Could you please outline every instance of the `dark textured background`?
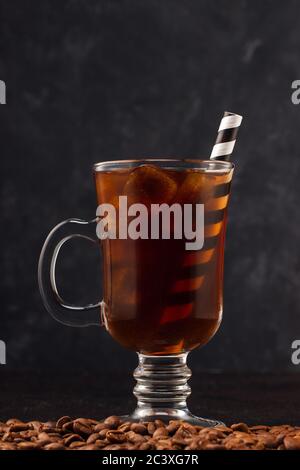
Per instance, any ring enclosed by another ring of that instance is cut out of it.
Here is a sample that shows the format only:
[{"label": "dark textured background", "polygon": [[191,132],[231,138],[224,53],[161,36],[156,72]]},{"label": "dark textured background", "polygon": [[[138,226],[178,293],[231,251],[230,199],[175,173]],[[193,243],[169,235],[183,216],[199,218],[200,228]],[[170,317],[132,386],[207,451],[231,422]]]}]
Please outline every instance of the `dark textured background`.
[{"label": "dark textured background", "polygon": [[[291,104],[291,81],[300,78],[300,62],[299,1],[207,0],[97,0],[41,1],[1,0],[0,5],[0,78],[7,84],[7,104],[0,107],[1,223],[0,338],[6,341],[8,354],[6,369],[72,370],[76,373],[84,369],[103,377],[105,371],[131,370],[136,361],[134,353],[125,352],[101,329],[71,329],[55,323],[44,310],[37,287],[37,265],[39,253],[47,233],[59,221],[70,216],[93,218],[96,204],[91,169],[92,162],[138,156],[205,156],[209,154],[220,118],[225,109],[243,114],[245,118],[233,159],[237,163],[230,208],[225,269],[225,307],[223,324],[218,334],[205,348],[192,354],[191,361],[194,370],[291,370],[300,372],[290,361],[290,342],[300,336],[300,296],[299,129],[300,107]],[[80,242],[68,249],[69,260],[61,267],[70,280],[65,280],[65,289],[76,301],[97,296],[99,281],[93,249]]]}]

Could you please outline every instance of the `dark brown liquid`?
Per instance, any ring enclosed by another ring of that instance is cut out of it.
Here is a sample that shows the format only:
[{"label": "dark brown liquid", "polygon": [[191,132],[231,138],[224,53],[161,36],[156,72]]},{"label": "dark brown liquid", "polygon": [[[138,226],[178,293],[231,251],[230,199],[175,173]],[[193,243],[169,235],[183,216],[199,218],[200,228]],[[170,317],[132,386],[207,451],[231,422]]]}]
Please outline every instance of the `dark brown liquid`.
[{"label": "dark brown liquid", "polygon": [[184,352],[207,343],[217,330],[222,317],[223,256],[227,206],[232,172],[223,173],[205,172],[198,170],[171,170],[146,165],[136,168],[95,173],[98,203],[111,203],[118,207],[118,197],[125,194],[128,198],[128,205],[135,203],[142,203],[150,208],[150,204],[173,203],[188,204],[205,203],[205,238],[204,247],[197,251],[187,251],[185,245],[187,240],[117,239],[107,239],[102,241],[104,261],[104,300],[107,306],[106,316],[109,333],[120,343],[133,350],[147,354],[160,355]]}]

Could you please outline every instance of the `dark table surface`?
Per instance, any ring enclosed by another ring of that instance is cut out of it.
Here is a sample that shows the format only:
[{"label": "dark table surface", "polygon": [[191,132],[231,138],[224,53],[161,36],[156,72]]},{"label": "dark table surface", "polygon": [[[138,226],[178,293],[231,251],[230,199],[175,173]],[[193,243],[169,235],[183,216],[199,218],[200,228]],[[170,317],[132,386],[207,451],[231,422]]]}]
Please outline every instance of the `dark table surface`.
[{"label": "dark table surface", "polygon": [[[135,400],[132,394],[133,381],[128,372],[121,375],[107,374],[98,376],[80,373],[52,374],[31,371],[19,373],[4,370],[0,371],[1,386],[0,391],[0,421],[15,417],[26,420],[36,419],[48,421],[63,415],[91,417],[99,419],[112,414],[123,414],[132,410],[135,404]],[[299,405],[300,379],[300,374],[279,374],[275,375],[263,374],[206,374],[196,374],[190,382],[192,389],[192,394],[189,400],[189,406],[193,413],[205,417],[221,419],[228,424],[242,421],[251,424],[285,424],[300,425],[300,409]]]}]

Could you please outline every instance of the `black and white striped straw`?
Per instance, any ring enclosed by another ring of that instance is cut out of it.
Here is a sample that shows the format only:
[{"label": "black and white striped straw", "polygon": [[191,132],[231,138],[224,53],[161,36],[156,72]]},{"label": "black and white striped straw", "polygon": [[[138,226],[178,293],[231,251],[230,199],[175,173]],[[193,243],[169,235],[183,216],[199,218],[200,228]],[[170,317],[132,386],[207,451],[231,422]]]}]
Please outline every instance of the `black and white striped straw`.
[{"label": "black and white striped straw", "polygon": [[233,151],[235,145],[237,134],[243,118],[239,115],[234,113],[229,112],[225,112],[220,124],[218,131],[217,138],[211,154],[209,159],[215,160],[219,160],[228,161]]}]

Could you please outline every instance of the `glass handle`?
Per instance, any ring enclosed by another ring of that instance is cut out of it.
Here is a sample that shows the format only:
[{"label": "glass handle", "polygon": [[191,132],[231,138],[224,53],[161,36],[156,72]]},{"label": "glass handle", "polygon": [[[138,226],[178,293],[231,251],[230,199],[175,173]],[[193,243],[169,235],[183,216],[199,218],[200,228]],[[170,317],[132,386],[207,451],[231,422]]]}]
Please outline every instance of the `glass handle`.
[{"label": "glass handle", "polygon": [[72,239],[77,238],[82,238],[90,241],[94,243],[100,243],[96,236],[96,227],[97,219],[87,221],[80,219],[69,219],[62,222],[52,229],[47,238],[43,246],[40,256],[38,268],[38,279],[40,292],[45,306],[52,317],[59,322],[65,325],[77,327],[84,327],[94,325],[98,326],[104,324],[104,304],[103,300],[83,306],[78,306],[67,302],[60,296],[56,281],[56,264],[59,253],[63,245]]}]

